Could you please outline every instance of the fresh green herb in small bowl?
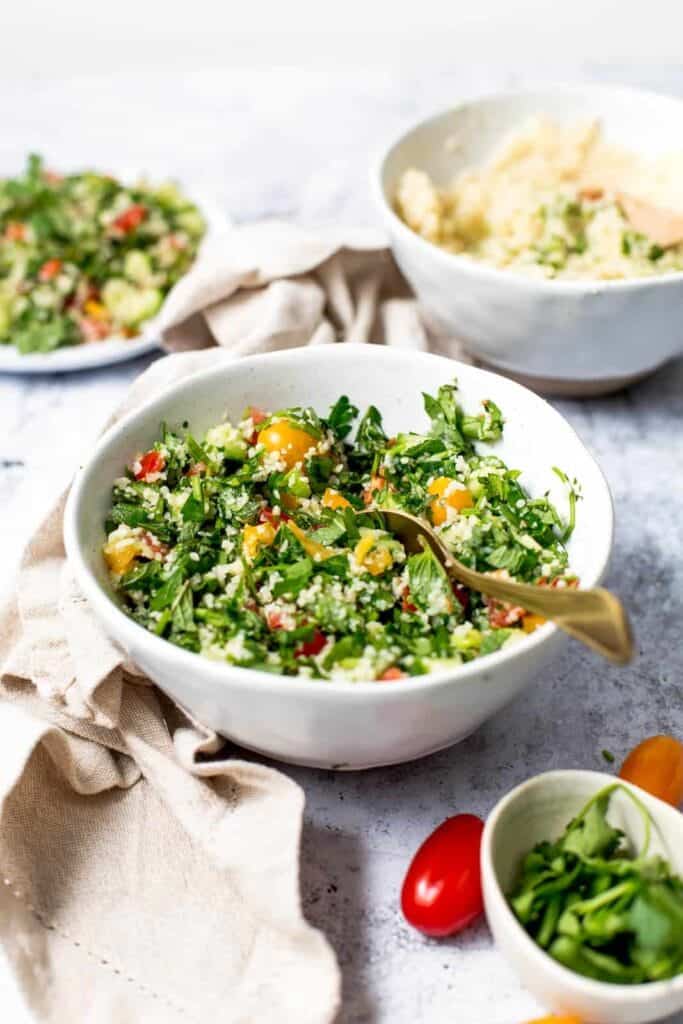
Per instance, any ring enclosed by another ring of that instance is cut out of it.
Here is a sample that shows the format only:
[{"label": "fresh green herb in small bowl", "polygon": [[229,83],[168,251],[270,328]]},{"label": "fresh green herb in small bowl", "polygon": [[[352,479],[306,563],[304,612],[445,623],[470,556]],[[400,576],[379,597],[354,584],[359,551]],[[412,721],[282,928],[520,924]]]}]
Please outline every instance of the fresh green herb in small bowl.
[{"label": "fresh green herb in small bowl", "polygon": [[549,1009],[598,1024],[644,1024],[683,1010],[683,817],[677,810],[637,787],[599,772],[558,769],[530,779],[505,796],[490,813],[482,839],[482,882],[487,918],[496,943],[529,989]]},{"label": "fresh green herb in small bowl", "polygon": [[[615,783],[594,795],[557,841],[538,843],[524,859],[521,880],[509,899],[514,913],[535,941],[560,963],[585,976],[612,983],[631,984],[661,980],[683,973],[683,880],[672,872],[669,863],[660,857],[648,857],[651,823],[649,811],[631,790]],[[622,789],[636,805],[643,817],[646,838],[642,850],[634,856],[622,831],[610,825],[606,818],[610,799],[616,789]]]}]

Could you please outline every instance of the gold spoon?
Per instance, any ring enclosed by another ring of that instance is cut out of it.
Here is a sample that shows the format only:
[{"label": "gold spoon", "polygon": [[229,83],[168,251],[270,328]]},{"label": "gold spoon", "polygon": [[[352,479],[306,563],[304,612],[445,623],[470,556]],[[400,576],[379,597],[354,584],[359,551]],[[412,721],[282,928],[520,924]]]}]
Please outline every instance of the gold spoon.
[{"label": "gold spoon", "polygon": [[633,657],[633,638],[626,611],[617,597],[605,589],[600,587],[587,590],[568,588],[552,588],[515,582],[472,570],[459,561],[447,550],[433,530],[421,520],[407,512],[371,507],[358,515],[369,513],[380,514],[387,530],[399,540],[409,554],[420,553],[427,544],[434,553],[450,578],[492,598],[519,606],[554,622],[563,630],[616,664],[627,664]]}]

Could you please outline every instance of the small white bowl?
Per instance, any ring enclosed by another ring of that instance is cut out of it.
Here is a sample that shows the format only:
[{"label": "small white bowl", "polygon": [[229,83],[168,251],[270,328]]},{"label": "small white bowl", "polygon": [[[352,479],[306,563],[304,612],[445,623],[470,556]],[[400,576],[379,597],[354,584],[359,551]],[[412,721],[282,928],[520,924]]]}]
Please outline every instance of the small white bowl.
[{"label": "small white bowl", "polygon": [[613,516],[609,490],[602,473],[569,424],[547,402],[508,379],[440,357],[373,346],[339,345],[290,350],[236,361],[229,359],[176,385],[113,427],[101,440],[74,481],[65,514],[65,543],[78,583],[107,631],[148,675],[203,722],[243,745],[286,761],[324,767],[361,768],[410,760],[461,740],[525,688],[566,638],[550,623],[513,646],[460,667],[390,684],[328,682],[279,676],[220,663],[179,648],[145,630],[121,611],[110,585],[101,551],[112,483],[135,454],[154,443],[162,420],[177,428],[186,419],[197,435],[226,416],[237,419],[248,404],[273,409],[310,404],[323,414],[342,393],[362,409],[373,403],[383,412],[388,433],[428,428],[421,392],[433,392],[457,376],[465,409],[476,410],[487,397],[500,405],[506,420],[503,440],[494,449],[509,465],[523,470],[522,482],[534,496],[548,491],[560,510],[566,512],[567,494],[551,467],[558,466],[581,483],[583,494],[569,548],[570,562],[586,588],[599,583],[605,571],[612,546]]},{"label": "small white bowl", "polygon": [[[487,821],[483,835],[481,857],[484,899],[487,918],[496,943],[528,989],[546,1006],[555,1012],[575,1014],[587,1024],[639,1024],[660,1019],[683,1009],[683,976],[664,981],[634,986],[609,984],[586,978],[557,963],[534,942],[517,920],[506,899],[516,880],[522,858],[538,841],[557,838],[595,792],[616,781],[612,775],[589,771],[565,770],[545,773],[534,777],[513,790],[495,806]],[[633,785],[622,783],[635,793],[651,814],[653,821],[650,852],[666,857],[675,872],[683,875],[683,814]],[[625,794],[616,791],[610,803],[608,815],[610,821],[623,830],[638,850],[643,843],[643,822],[637,808]]]},{"label": "small white bowl", "polygon": [[572,281],[535,279],[446,252],[420,237],[402,222],[392,209],[398,179],[410,167],[426,170],[438,185],[448,185],[461,170],[483,165],[509,133],[519,129],[528,117],[544,113],[567,125],[598,117],[606,140],[641,154],[656,156],[674,151],[683,135],[683,102],[678,99],[636,90],[598,86],[576,86],[501,94],[463,103],[420,123],[400,135],[386,150],[373,174],[373,189],[378,207],[389,234],[396,260],[427,312],[451,335],[460,339],[473,356],[545,392],[584,395],[608,392],[644,376],[683,351],[680,311],[683,300],[683,272],[651,278],[610,281]]}]

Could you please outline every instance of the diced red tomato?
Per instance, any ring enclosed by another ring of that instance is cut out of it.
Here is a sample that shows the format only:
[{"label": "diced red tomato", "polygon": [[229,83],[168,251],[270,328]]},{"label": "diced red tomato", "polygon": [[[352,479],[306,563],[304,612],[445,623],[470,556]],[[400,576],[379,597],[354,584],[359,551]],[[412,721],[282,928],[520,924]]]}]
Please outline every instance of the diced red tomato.
[{"label": "diced red tomato", "polygon": [[536,585],[545,587],[549,587],[552,589],[561,589],[565,587],[574,589],[578,588],[580,582],[578,577],[572,577],[568,578],[562,577],[556,577],[549,581],[546,577],[541,577],[536,581]]},{"label": "diced red tomato", "polygon": [[382,681],[386,682],[395,681],[400,679],[407,678],[407,674],[396,666],[392,666],[384,671],[381,675],[377,677],[378,681]]},{"label": "diced red tomato", "polygon": [[23,241],[26,237],[26,225],[20,222],[11,222],[7,224],[4,233],[4,237],[10,241]]},{"label": "diced red tomato", "polygon": [[463,585],[456,582],[451,583],[453,593],[461,605],[464,611],[467,612],[469,607],[470,599],[468,589]]},{"label": "diced red tomato", "polygon": [[277,611],[271,611],[267,613],[266,619],[268,626],[271,630],[279,629],[283,628],[283,622],[281,613]]},{"label": "diced red tomato", "polygon": [[489,597],[485,597],[485,601],[488,609],[488,616],[490,625],[494,628],[507,628],[515,625],[524,617],[526,610],[520,606],[515,606]]},{"label": "diced red tomato", "polygon": [[136,480],[146,481],[163,471],[165,467],[165,459],[162,453],[155,450],[151,450],[141,456],[136,462],[134,468],[134,473]]},{"label": "diced red tomato", "polygon": [[[513,626],[520,622],[526,613],[526,609],[485,595],[484,600],[487,607],[489,622],[493,628],[505,628]],[[489,573],[490,576],[504,580],[512,579],[507,570],[496,570]]]},{"label": "diced red tomato", "polygon": [[152,551],[155,555],[164,556],[168,553],[169,547],[161,541],[149,531],[144,531],[142,536],[145,543]]},{"label": "diced red tomato", "polygon": [[311,640],[303,642],[295,651],[295,657],[310,656],[314,656],[320,653],[328,640],[323,633],[317,628]]},{"label": "diced red tomato", "polygon": [[108,337],[111,333],[111,325],[109,321],[87,316],[83,316],[78,319],[81,334],[86,342],[96,342]]},{"label": "diced red tomato", "polygon": [[417,612],[417,607],[410,599],[410,590],[408,586],[406,586],[403,591],[401,608],[403,612],[412,613],[410,614]]},{"label": "diced red tomato", "polygon": [[387,482],[381,475],[372,475],[369,483],[365,488],[362,495],[364,504],[369,505],[373,503],[375,492],[383,490],[387,486]]},{"label": "diced red tomato", "polygon": [[117,217],[114,220],[112,226],[123,233],[129,233],[137,229],[146,217],[148,212],[147,207],[141,204],[132,204]]},{"label": "diced red tomato", "polygon": [[48,260],[39,268],[38,276],[40,281],[45,282],[52,280],[60,272],[62,265],[62,260],[55,258]]},{"label": "diced red tomato", "polygon": [[463,929],[483,912],[483,905],[480,868],[480,849],[484,822],[472,814],[460,814],[446,820],[426,839],[413,858],[404,881],[401,894],[401,904],[404,916],[413,927],[430,936],[443,936],[453,934]]},{"label": "diced red tomato", "polygon": [[264,506],[259,513],[259,518],[260,522],[267,522],[276,528],[278,527],[281,521],[288,521],[291,517],[286,512],[282,511],[277,515],[270,506]]},{"label": "diced red tomato", "polygon": [[[258,426],[267,419],[267,413],[255,406],[249,406],[246,411],[246,416],[252,419],[255,428]],[[249,438],[249,443],[255,445],[258,441],[258,430],[254,429]]]},{"label": "diced red tomato", "polygon": [[202,474],[206,472],[207,468],[206,464],[202,461],[200,461],[195,463],[186,471],[185,476],[190,477],[197,476]]}]

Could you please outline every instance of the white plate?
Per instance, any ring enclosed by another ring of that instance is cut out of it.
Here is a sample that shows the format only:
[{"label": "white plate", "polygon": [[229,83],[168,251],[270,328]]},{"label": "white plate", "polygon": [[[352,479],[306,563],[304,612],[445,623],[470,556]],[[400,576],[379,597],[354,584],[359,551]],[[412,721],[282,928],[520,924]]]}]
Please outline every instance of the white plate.
[{"label": "white plate", "polygon": [[[153,350],[160,345],[158,325],[162,311],[157,316],[147,322],[140,335],[134,338],[115,336],[99,341],[60,348],[50,353],[38,353],[21,355],[13,345],[0,345],[0,373],[21,374],[50,374],[93,369],[133,359]],[[207,231],[202,244],[209,238],[230,227],[230,221],[215,201],[190,189],[186,190],[181,183],[184,193],[189,194],[206,219]],[[139,174],[121,174],[120,181],[135,181]]]}]

